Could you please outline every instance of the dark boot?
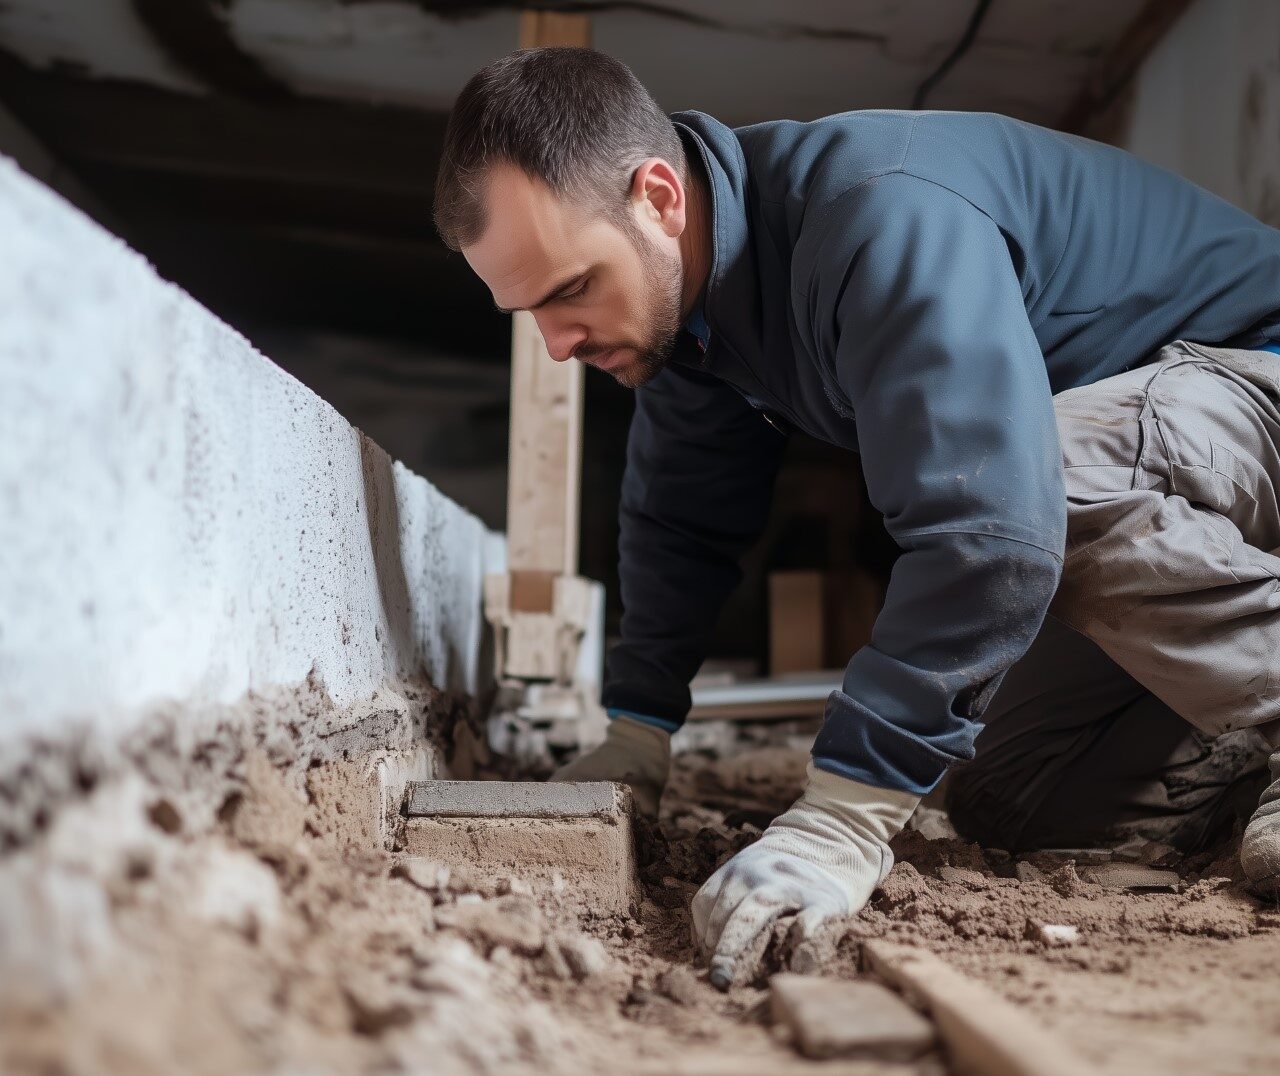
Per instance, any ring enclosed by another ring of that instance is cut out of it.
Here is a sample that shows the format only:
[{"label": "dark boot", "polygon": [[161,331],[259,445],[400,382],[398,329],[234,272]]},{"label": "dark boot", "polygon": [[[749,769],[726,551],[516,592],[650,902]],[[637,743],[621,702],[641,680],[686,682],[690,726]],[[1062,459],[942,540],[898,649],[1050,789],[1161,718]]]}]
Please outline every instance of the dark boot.
[{"label": "dark boot", "polygon": [[1241,862],[1252,889],[1260,896],[1272,899],[1280,899],[1280,750],[1271,755],[1269,765],[1272,781],[1262,794],[1257,808],[1244,831],[1241,848]]}]

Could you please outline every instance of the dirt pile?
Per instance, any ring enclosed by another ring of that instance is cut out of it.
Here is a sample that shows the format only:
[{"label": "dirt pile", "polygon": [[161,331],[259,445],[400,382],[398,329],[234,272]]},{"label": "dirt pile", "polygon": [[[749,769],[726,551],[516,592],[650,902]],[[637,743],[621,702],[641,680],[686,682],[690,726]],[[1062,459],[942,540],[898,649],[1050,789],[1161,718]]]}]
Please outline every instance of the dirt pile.
[{"label": "dirt pile", "polygon": [[[721,994],[709,987],[691,944],[688,908],[698,886],[800,792],[806,755],[792,743],[769,743],[758,732],[678,757],[661,824],[641,825],[638,844],[642,897],[637,916],[605,915],[566,898],[576,879],[542,885],[378,850],[377,827],[351,771],[313,767],[299,782],[265,759],[247,759],[211,830],[192,832],[177,809],[138,797],[112,814],[89,800],[50,837],[92,856],[96,834],[132,827],[138,838],[81,876],[110,879],[106,887],[58,890],[83,896],[81,903],[45,910],[61,928],[73,923],[84,947],[104,947],[98,978],[78,984],[47,975],[0,990],[0,1070],[16,1073],[577,1072],[771,1072],[809,1070],[771,1027],[762,982]],[[1280,1046],[1280,1026],[1253,1001],[1271,997],[1280,950],[1280,916],[1245,895],[1229,858],[1180,864],[1174,891],[1131,892],[1106,888],[1088,878],[1089,856],[1038,855],[1019,862],[1001,852],[911,832],[895,841],[898,864],[863,915],[835,924],[814,943],[793,944],[785,923],[773,935],[769,967],[856,978],[860,941],[871,936],[926,945],[1071,1035],[1084,1037],[1101,1071],[1139,1071],[1156,1056],[1166,1072],[1233,1072]],[[936,1054],[918,1063],[863,1067],[869,1073],[940,1072]],[[33,860],[28,871],[6,870],[7,884],[38,885],[46,876]],[[1074,941],[1041,931],[1044,926],[1075,927]],[[64,880],[79,868],[63,857]]]}]

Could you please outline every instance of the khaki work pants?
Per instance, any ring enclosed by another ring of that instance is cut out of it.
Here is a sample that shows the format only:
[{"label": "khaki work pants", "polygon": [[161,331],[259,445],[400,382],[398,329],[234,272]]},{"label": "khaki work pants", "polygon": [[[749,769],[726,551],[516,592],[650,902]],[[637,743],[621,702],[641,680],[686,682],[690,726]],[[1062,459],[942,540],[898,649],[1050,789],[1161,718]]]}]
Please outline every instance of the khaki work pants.
[{"label": "khaki work pants", "polygon": [[1054,398],[1068,494],[1068,534],[1062,583],[1040,635],[1023,659],[1009,671],[986,714],[974,761],[951,773],[947,800],[955,823],[965,837],[1010,850],[1087,846],[1141,835],[1192,852],[1223,836],[1237,817],[1249,815],[1266,780],[1266,757],[1280,742],[1280,471],[1280,356],[1179,342],[1163,349],[1152,363]]}]

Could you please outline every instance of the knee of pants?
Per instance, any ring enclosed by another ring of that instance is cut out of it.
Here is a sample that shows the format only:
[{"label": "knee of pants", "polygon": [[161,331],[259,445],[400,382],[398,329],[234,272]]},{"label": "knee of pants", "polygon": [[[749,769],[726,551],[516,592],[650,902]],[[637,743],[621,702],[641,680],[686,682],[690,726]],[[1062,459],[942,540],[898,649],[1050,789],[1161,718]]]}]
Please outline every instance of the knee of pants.
[{"label": "knee of pants", "polygon": [[979,760],[956,767],[948,774],[944,800],[952,824],[963,839],[988,847],[1001,848],[1012,851],[1017,849],[1019,832],[1024,813],[1005,772],[1003,778],[999,767],[986,765]]}]

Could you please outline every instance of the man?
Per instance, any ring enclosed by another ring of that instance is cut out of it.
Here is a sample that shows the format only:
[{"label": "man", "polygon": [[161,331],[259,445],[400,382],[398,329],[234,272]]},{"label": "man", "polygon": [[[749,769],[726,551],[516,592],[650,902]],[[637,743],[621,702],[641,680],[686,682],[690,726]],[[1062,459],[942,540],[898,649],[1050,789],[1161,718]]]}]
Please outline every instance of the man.
[{"label": "man", "polygon": [[[612,718],[608,740],[559,776],[627,780],[644,809],[654,811],[667,775],[670,733],[679,727],[720,606],[739,578],[736,560],[761,532],[786,431],[796,429],[858,452],[870,497],[901,551],[871,643],[853,655],[816,739],[804,796],[707,882],[693,902],[694,927],[720,986],[751,970],[746,956],[775,917],[798,912],[801,930],[861,908],[892,865],[888,842],[952,763],[973,759],[981,719],[990,725],[971,768],[957,772],[954,812],[966,829],[1022,848],[1139,824],[1146,815],[1204,817],[1164,776],[1175,769],[1201,793],[1222,733],[1237,761],[1274,746],[1280,563],[1261,550],[1280,545],[1276,415],[1263,348],[1280,338],[1280,234],[1190,184],[1112,148],[991,115],[857,111],[805,124],[779,120],[733,131],[697,111],[665,117],[625,66],[591,49],[523,50],[487,66],[463,89],[449,124],[437,187],[436,226],[490,288],[500,309],[533,311],[552,358],[588,362],[637,390],[621,509],[622,640],[609,657],[603,700]],[[1259,883],[1280,875],[1278,780],[1246,833],[1245,866]]]}]

